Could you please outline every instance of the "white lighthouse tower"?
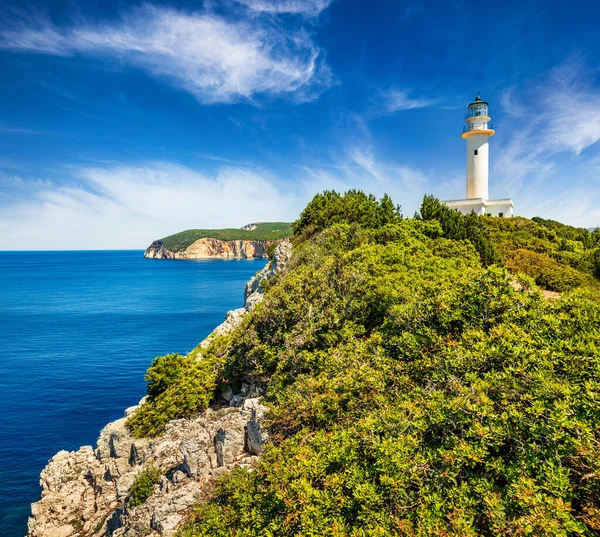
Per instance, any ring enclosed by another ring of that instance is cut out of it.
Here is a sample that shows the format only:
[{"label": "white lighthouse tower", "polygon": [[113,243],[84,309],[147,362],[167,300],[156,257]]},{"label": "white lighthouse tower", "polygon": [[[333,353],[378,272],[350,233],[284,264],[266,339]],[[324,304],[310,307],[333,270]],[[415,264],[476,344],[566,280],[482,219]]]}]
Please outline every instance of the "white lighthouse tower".
[{"label": "white lighthouse tower", "polygon": [[446,205],[468,215],[472,211],[479,215],[508,217],[513,215],[514,205],[511,199],[505,199],[489,200],[488,182],[489,176],[489,138],[495,134],[491,121],[488,103],[482,100],[478,94],[474,101],[467,106],[466,124],[463,128],[462,138],[466,140],[467,151],[466,172],[466,199],[445,201]]}]

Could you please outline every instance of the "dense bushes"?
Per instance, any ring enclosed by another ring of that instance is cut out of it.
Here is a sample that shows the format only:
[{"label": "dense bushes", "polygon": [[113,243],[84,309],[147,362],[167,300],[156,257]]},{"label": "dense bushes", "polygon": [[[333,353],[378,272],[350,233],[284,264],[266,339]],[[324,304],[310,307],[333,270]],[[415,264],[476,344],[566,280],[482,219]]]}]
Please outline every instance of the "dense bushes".
[{"label": "dense bushes", "polygon": [[598,278],[600,278],[600,248],[593,252],[592,257],[593,274]]},{"label": "dense bushes", "polygon": [[146,379],[149,383],[148,388],[148,401],[135,413],[128,419],[127,424],[135,437],[155,436],[163,432],[168,420],[189,417],[208,406],[213,400],[223,362],[215,353],[216,342],[212,347],[205,352],[205,359],[197,360],[194,353],[187,356],[172,354],[156,358],[146,375]]},{"label": "dense bushes", "polygon": [[533,278],[538,285],[545,289],[561,292],[570,290],[582,284],[582,277],[579,272],[567,266],[561,265],[545,255],[521,249],[516,252],[514,256],[507,263],[507,267],[516,272],[525,274]]},{"label": "dense bushes", "polygon": [[481,267],[481,255],[469,240],[450,240],[443,223],[426,214],[427,221],[403,220],[374,230],[346,224],[330,226],[310,240],[298,243],[288,274],[269,288],[264,301],[231,337],[224,371],[230,382],[261,382],[266,390],[272,443],[252,472],[238,470],[222,478],[212,499],[200,507],[180,536],[405,535],[411,536],[542,535],[596,535],[600,528],[600,409],[595,398],[600,389],[599,305],[580,293],[552,302],[525,286],[518,291],[506,269]]},{"label": "dense bushes", "polygon": [[[156,359],[148,374],[150,401],[129,420],[135,434],[157,434],[169,419],[191,415],[212,401],[221,382],[235,389],[248,382],[263,389],[269,410],[267,420],[271,442],[252,471],[238,470],[225,475],[180,533],[180,537],[329,535],[442,537],[453,536],[599,535],[600,531],[600,357],[600,304],[582,287],[593,289],[591,277],[569,265],[597,255],[567,230],[522,219],[494,219],[460,215],[431,198],[425,198],[419,219],[402,219],[392,203],[354,192],[342,196],[329,192],[315,198],[297,222],[294,255],[285,272],[269,284],[264,299],[233,333],[202,350],[202,358],[171,355]],[[548,301],[531,281],[563,293],[561,300]],[[509,270],[527,274],[518,286]]]},{"label": "dense bushes", "polygon": [[477,216],[473,213],[468,215],[463,215],[459,212],[448,207],[432,196],[425,196],[420,209],[420,216],[423,220],[428,221],[434,220],[439,222],[442,228],[445,237],[455,240],[468,240],[472,243],[479,254],[483,265],[486,266],[496,263],[500,261],[500,257],[490,240],[488,231],[482,218]]},{"label": "dense bushes", "polygon": [[568,240],[572,242],[579,242],[583,244],[586,249],[592,248],[600,246],[600,228],[596,228],[593,232],[586,229],[569,226],[553,220],[540,218],[541,217],[533,217],[532,221],[555,233],[556,237]]},{"label": "dense bushes", "polygon": [[[559,281],[558,286],[566,289],[581,285],[593,289],[600,294],[600,285],[592,278],[587,277],[586,274],[600,278],[598,259],[600,259],[600,230],[590,231],[561,224],[552,220],[545,220],[537,217],[531,220],[519,217],[509,218],[487,218],[482,220],[488,229],[490,238],[499,253],[503,262],[513,270],[519,270],[536,277],[525,269],[525,251],[545,256],[541,258],[531,255],[531,261],[543,259],[547,269],[555,274],[549,281]],[[548,287],[544,277],[538,279],[538,285],[549,289],[558,287]],[[577,282],[573,285],[559,283],[564,273],[565,280]],[[555,263],[549,262],[546,258],[551,258]],[[576,271],[570,271],[569,267]]]},{"label": "dense bushes", "polygon": [[316,195],[302,212],[299,219],[293,223],[292,228],[295,235],[311,235],[319,232],[335,224],[345,223],[350,224],[358,224],[365,228],[376,228],[402,220],[401,207],[395,205],[387,194],[378,202],[375,197],[356,190],[351,190],[342,195],[333,191],[329,191]]}]

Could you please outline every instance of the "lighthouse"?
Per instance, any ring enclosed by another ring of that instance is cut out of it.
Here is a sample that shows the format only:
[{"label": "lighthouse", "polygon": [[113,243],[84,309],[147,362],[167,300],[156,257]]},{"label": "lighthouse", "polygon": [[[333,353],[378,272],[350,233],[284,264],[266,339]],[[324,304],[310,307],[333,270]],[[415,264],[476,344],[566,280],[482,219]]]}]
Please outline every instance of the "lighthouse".
[{"label": "lighthouse", "polygon": [[492,126],[489,105],[477,94],[475,100],[467,105],[467,112],[461,137],[466,140],[466,199],[444,201],[450,207],[458,210],[464,214],[468,214],[473,211],[479,215],[506,217],[513,216],[514,205],[511,199],[503,199],[489,200],[489,152],[490,138],[496,133]]}]

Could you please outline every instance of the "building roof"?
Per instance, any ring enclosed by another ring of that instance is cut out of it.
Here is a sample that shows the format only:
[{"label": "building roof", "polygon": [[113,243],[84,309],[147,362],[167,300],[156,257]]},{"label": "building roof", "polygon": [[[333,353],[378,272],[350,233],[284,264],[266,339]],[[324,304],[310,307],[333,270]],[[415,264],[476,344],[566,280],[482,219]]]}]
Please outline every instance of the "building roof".
[{"label": "building roof", "polygon": [[483,104],[484,105],[488,105],[488,103],[482,100],[480,96],[480,92],[479,91],[474,101],[468,105],[466,106],[469,108],[473,106],[474,105],[479,105]]}]

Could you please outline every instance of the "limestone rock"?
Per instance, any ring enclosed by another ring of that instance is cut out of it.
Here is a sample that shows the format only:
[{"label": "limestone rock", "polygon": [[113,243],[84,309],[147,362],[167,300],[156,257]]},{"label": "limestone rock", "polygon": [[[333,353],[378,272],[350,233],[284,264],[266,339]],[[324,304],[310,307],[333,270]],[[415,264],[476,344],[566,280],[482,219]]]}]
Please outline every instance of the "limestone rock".
[{"label": "limestone rock", "polygon": [[[177,527],[201,497],[209,480],[235,466],[251,464],[262,449],[264,434],[261,427],[261,420],[265,410],[259,398],[244,398],[239,408],[233,407],[207,410],[193,419],[172,420],[167,426],[165,434],[154,439],[133,439],[125,425],[124,418],[107,425],[101,432],[96,449],[86,445],[76,452],[62,451],[56,454],[41,474],[42,499],[33,505],[28,530],[28,537],[173,537]],[[128,494],[137,474],[151,467],[159,468],[165,476],[156,487],[153,495],[141,506],[130,508],[127,503]]]},{"label": "limestone rock", "polygon": [[267,248],[273,243],[278,241],[265,241],[237,240],[227,241],[211,238],[203,238],[196,241],[182,251],[173,251],[166,249],[162,240],[154,241],[148,249],[144,252],[144,257],[154,259],[210,259],[214,258],[231,259],[236,258],[243,259],[262,258],[266,257]]},{"label": "limestone rock", "polygon": [[246,285],[245,292],[245,308],[248,312],[261,300],[264,290],[262,286],[264,282],[268,281],[276,274],[284,269],[291,256],[292,250],[292,246],[291,241],[284,240],[279,243],[274,252],[272,259],[263,270],[259,271]]}]

